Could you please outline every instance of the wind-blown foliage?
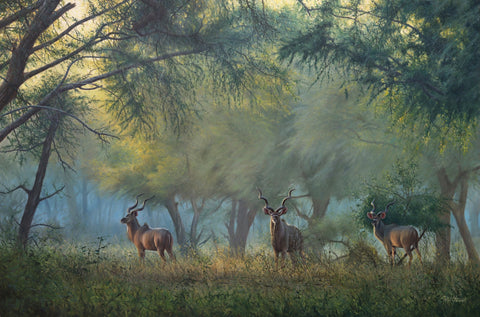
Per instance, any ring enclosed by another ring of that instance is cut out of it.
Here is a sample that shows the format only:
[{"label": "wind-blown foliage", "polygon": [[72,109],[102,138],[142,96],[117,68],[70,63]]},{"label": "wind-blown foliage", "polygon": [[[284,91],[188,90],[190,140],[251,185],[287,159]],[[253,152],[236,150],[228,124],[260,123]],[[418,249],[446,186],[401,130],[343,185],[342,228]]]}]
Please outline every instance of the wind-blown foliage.
[{"label": "wind-blown foliage", "polygon": [[280,51],[280,57],[291,62],[296,61],[314,66],[320,74],[328,72],[332,65],[346,71],[346,78],[351,77],[370,86],[375,94],[387,94],[391,100],[390,106],[399,119],[404,116],[414,117],[418,114],[424,115],[432,122],[439,116],[451,123],[457,119],[472,121],[480,114],[479,99],[480,39],[480,23],[478,19],[480,12],[480,3],[471,0],[411,1],[402,0],[390,1],[342,1],[333,0],[314,2],[317,6],[305,7],[315,20],[309,29],[287,39]]}]

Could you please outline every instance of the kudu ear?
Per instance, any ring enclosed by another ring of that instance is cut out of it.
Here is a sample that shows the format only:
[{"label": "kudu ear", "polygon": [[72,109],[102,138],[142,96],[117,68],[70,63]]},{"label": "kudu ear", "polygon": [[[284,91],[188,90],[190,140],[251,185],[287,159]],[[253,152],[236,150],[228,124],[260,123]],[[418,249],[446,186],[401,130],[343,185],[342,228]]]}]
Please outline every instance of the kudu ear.
[{"label": "kudu ear", "polygon": [[136,217],[138,216],[138,211],[136,210],[131,213]]},{"label": "kudu ear", "polygon": [[280,213],[280,215],[282,215],[286,214],[287,210],[286,206],[285,208],[284,206],[282,210]]},{"label": "kudu ear", "polygon": [[374,219],[374,214],[371,212],[367,212],[367,217],[372,220]]},{"label": "kudu ear", "polygon": [[380,213],[377,215],[381,218],[379,219],[385,219],[386,217],[386,212],[385,211]]}]

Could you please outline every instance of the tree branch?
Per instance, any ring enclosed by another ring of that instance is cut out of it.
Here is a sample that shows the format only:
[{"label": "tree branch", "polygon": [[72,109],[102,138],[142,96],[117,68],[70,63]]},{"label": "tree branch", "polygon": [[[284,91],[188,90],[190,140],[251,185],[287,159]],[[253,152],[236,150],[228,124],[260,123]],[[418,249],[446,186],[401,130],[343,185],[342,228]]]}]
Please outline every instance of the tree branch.
[{"label": "tree branch", "polygon": [[[27,108],[33,108],[11,124],[0,131],[0,143],[14,130],[30,119],[34,115],[45,108],[49,108],[51,107],[45,106],[57,95],[71,90],[84,88],[83,86],[89,85],[101,80],[109,78],[123,73],[129,70],[137,68],[152,63],[176,57],[202,53],[207,50],[205,48],[196,49],[166,54],[128,65],[119,69],[86,79],[73,83],[62,85],[63,81],[40,101],[38,105],[24,107]],[[12,112],[2,115],[2,117],[11,113]],[[50,109],[53,110],[60,110],[55,108]],[[106,136],[111,136],[106,134],[100,134]],[[72,116],[71,114],[66,113],[67,115]],[[91,131],[91,128],[87,128]]]},{"label": "tree branch", "polygon": [[104,138],[102,137],[109,137],[118,139],[118,136],[112,135],[107,133],[99,132],[96,130],[92,128],[79,118],[76,116],[61,109],[56,108],[48,106],[38,105],[33,105],[31,106],[27,106],[15,109],[11,111],[0,116],[1,117],[11,114],[15,112],[27,109],[36,108],[49,110],[58,112],[74,119],[81,124],[84,128],[93,133],[102,139]]},{"label": "tree branch", "polygon": [[126,2],[127,1],[123,1],[119,3],[110,8],[108,8],[102,11],[97,12],[97,13],[84,18],[74,23],[58,35],[50,40],[43,43],[34,47],[33,47],[32,51],[34,52],[42,49],[53,44],[62,38],[66,35],[67,35],[74,29],[78,26],[83,24],[91,20],[108,12],[113,10]]},{"label": "tree branch", "polygon": [[1,20],[0,21],[0,29],[1,29],[16,21],[22,17],[25,17],[26,15],[39,8],[43,2],[43,0],[40,0],[28,7],[24,8]]},{"label": "tree branch", "polygon": [[42,201],[50,198],[56,195],[60,192],[64,190],[63,189],[66,187],[64,186],[63,186],[59,189],[58,189],[53,193],[44,197],[40,198],[39,201]]},{"label": "tree branch", "polygon": [[9,194],[19,189],[21,189],[26,192],[24,193],[30,194],[31,190],[30,190],[23,185],[20,185],[15,188],[7,191],[8,192],[0,192],[0,194]]}]

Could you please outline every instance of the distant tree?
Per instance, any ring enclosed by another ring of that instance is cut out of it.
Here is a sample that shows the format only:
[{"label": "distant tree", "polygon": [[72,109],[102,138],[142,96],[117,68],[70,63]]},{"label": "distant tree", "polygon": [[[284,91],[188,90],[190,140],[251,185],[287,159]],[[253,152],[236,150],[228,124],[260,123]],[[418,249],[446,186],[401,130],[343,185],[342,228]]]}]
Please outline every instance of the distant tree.
[{"label": "distant tree", "polygon": [[[478,88],[480,81],[479,71],[480,55],[480,24],[478,18],[480,5],[477,1],[465,0],[452,1],[446,0],[432,2],[399,0],[374,2],[366,1],[321,1],[311,6],[302,1],[298,2],[315,21],[312,26],[297,35],[290,37],[280,51],[280,58],[313,66],[320,76],[329,75],[332,69],[345,71],[345,80],[355,80],[367,86],[372,99],[385,94],[385,106],[390,110],[394,124],[406,130],[416,130],[428,140],[436,133],[440,139],[455,134],[460,137],[459,143],[449,144],[453,153],[470,142],[469,132],[480,114]],[[479,263],[478,255],[470,242],[468,228],[464,225],[464,209],[469,175],[477,171],[477,166],[460,167],[456,172],[450,171],[453,160],[446,164],[435,164],[437,180],[445,199],[451,202],[443,216],[445,224],[449,224],[449,211],[453,212],[459,225],[464,228],[464,241],[471,260]],[[449,259],[449,230],[437,233],[437,247],[440,259]],[[444,144],[437,151],[434,157],[445,148]],[[420,132],[417,125],[428,127]],[[458,192],[458,203],[453,200]]]},{"label": "distant tree", "polygon": [[361,94],[359,85],[343,86],[341,80],[337,80],[330,83],[324,83],[320,86],[309,87],[299,94],[300,100],[293,108],[293,116],[289,125],[289,133],[286,139],[286,145],[285,156],[290,158],[286,161],[291,165],[283,168],[289,171],[289,175],[300,187],[297,195],[301,193],[311,199],[311,210],[299,210],[300,215],[311,224],[322,220],[332,199],[340,200],[351,197],[351,193],[364,184],[365,179],[381,173],[385,167],[389,166],[400,153],[398,139],[389,130],[388,121],[382,113],[377,113],[367,106],[368,100]]}]

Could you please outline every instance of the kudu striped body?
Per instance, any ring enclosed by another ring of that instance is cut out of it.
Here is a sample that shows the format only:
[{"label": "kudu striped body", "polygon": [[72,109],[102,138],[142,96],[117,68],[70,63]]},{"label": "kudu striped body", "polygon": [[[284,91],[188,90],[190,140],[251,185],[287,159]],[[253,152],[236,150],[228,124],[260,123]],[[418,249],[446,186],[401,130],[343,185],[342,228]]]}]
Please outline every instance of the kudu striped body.
[{"label": "kudu striped body", "polygon": [[146,202],[153,197],[145,200],[141,208],[134,209],[138,204],[138,199],[141,195],[137,195],[136,204],[127,209],[127,215],[121,219],[121,223],[127,224],[127,231],[129,239],[133,242],[137,249],[140,259],[143,260],[145,256],[145,250],[157,251],[161,258],[166,261],[164,253],[166,250],[171,260],[176,260],[172,250],[173,244],[173,238],[171,233],[167,229],[159,228],[150,228],[146,222],[143,226],[140,226],[138,220],[137,221],[138,212],[144,209]]},{"label": "kudu striped body", "polygon": [[298,252],[304,260],[303,247],[303,237],[300,230],[297,227],[287,224],[283,219],[279,218],[287,212],[287,208],[285,206],[285,202],[292,197],[291,196],[293,189],[289,191],[288,196],[284,198],[280,207],[275,210],[268,205],[268,201],[262,194],[261,190],[258,188],[259,194],[258,198],[265,201],[265,205],[263,208],[264,214],[271,216],[270,225],[271,243],[274,251],[276,268],[278,265],[278,259],[280,254],[282,258],[282,266],[284,264],[287,252],[289,254],[293,264],[295,265],[296,261],[296,252]]},{"label": "kudu striped body", "polygon": [[372,222],[374,235],[384,246],[390,259],[392,265],[395,265],[395,256],[396,248],[403,248],[409,257],[409,261],[408,265],[410,266],[413,258],[412,251],[415,250],[421,263],[422,263],[421,255],[418,249],[419,236],[417,230],[411,226],[402,226],[394,224],[385,225],[382,220],[385,219],[389,207],[394,204],[393,202],[389,203],[384,210],[375,214],[376,208],[373,200],[371,204],[373,207],[372,211],[368,212],[367,216]]}]

